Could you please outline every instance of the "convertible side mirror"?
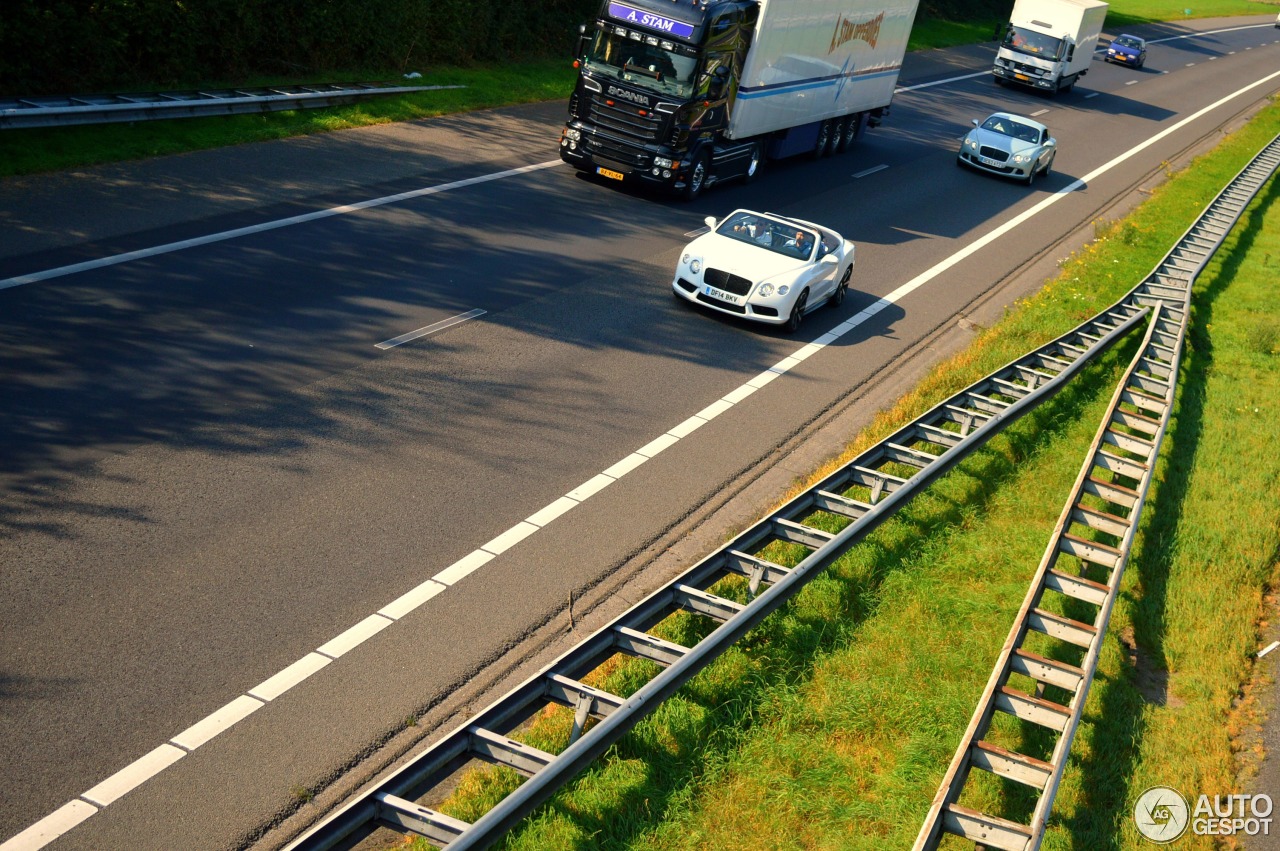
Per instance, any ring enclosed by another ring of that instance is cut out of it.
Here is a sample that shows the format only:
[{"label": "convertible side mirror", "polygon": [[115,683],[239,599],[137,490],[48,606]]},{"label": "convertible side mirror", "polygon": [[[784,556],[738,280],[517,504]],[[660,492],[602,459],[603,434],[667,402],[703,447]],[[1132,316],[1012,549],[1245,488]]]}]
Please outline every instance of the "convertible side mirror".
[{"label": "convertible side mirror", "polygon": [[709,228],[713,230],[717,227],[717,219],[713,216],[708,216],[704,218],[704,222],[707,226]]},{"label": "convertible side mirror", "polygon": [[826,254],[819,262],[823,265],[833,266],[838,264],[838,259],[835,254]]},{"label": "convertible side mirror", "polygon": [[971,124],[976,127],[980,126],[980,123],[978,119],[973,119],[972,121],[971,119]]}]

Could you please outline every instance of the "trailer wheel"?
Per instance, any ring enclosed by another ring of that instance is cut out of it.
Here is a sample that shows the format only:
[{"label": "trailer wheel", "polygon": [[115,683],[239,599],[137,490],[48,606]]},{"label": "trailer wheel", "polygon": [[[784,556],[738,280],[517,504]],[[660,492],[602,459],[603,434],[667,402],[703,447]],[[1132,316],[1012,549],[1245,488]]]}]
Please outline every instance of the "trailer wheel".
[{"label": "trailer wheel", "polygon": [[818,136],[814,147],[810,155],[812,159],[819,159],[827,154],[831,139],[832,131],[830,120],[821,122],[818,132]]},{"label": "trailer wheel", "polygon": [[763,166],[765,157],[763,142],[757,141],[753,145],[746,171],[743,176],[743,183],[750,183],[754,181],[760,170]]},{"label": "trailer wheel", "polygon": [[700,195],[705,185],[708,169],[708,158],[705,151],[697,155],[692,164],[686,181],[686,185],[683,191],[683,200],[692,201]]},{"label": "trailer wheel", "polygon": [[857,137],[862,119],[862,114],[859,113],[847,116],[843,130],[843,134],[840,146],[840,151],[844,152],[851,149]]},{"label": "trailer wheel", "polygon": [[847,133],[850,117],[846,116],[832,120],[833,124],[832,140],[830,146],[830,152],[833,154],[843,153],[846,149],[847,145]]}]

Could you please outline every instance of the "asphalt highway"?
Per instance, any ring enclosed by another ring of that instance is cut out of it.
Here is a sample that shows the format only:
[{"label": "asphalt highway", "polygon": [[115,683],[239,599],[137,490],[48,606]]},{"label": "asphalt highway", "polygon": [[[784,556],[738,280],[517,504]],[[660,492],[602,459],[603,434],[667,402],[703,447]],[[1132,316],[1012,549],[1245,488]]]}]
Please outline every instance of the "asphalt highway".
[{"label": "asphalt highway", "polygon": [[[773,470],[760,506],[805,469],[786,454],[870,413],[910,385],[908,362],[925,364],[1051,272],[1056,262],[1174,163],[1212,143],[1280,87],[1280,32],[1256,17],[1147,28],[1156,42],[1142,71],[1096,63],[1074,91],[1054,98],[993,85],[990,46],[910,56],[890,118],[841,157],[770,164],[753,185],[721,184],[688,205],[585,179],[555,160],[563,102],[0,183],[0,801],[0,843],[59,812],[57,849],[278,847],[328,801],[434,730],[457,721],[565,637],[572,598],[577,633],[599,612],[637,598],[677,561],[723,540],[727,527],[707,519]],[[675,303],[669,282],[687,233],[739,206],[823,222],[857,243],[857,265],[845,306],[811,314],[794,338]],[[1053,174],[1029,188],[955,167],[958,137],[995,109],[1036,115],[1060,140]],[[653,443],[862,309],[915,279],[919,284],[869,320],[657,452]],[[1061,191],[1055,201],[964,257],[956,254]],[[377,345],[471,312],[474,317],[390,349]],[[418,606],[375,615],[436,576]],[[277,690],[264,683],[294,664],[311,674]],[[243,233],[157,254],[144,250],[243,229]],[[90,268],[23,283],[24,277],[80,263]],[[404,194],[411,196],[356,210],[334,208]],[[643,463],[616,466],[646,446]]]}]

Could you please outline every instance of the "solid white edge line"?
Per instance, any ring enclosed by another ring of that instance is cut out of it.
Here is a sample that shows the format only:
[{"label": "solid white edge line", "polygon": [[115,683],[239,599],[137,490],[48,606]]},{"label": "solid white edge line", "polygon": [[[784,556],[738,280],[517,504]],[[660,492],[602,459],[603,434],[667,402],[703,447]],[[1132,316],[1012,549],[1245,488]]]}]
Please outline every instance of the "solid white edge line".
[{"label": "solid white edge line", "polygon": [[667,433],[677,438],[682,439],[695,431],[702,426],[706,424],[706,420],[696,415],[690,417],[673,428],[669,429]]},{"label": "solid white edge line", "polygon": [[569,491],[566,495],[571,498],[581,502],[587,499],[605,488],[616,481],[613,477],[600,473],[573,490]]},{"label": "solid white edge line", "polygon": [[723,399],[720,399],[698,412],[696,416],[708,421],[715,419],[715,418],[733,408],[733,404]]},{"label": "solid white edge line", "polygon": [[170,740],[171,744],[176,745],[188,751],[194,751],[226,729],[234,725],[265,705],[265,701],[246,695],[242,695],[190,727]]},{"label": "solid white edge line", "polygon": [[491,560],[495,557],[490,553],[477,549],[442,571],[434,575],[432,579],[446,586],[451,586]]},{"label": "solid white edge line", "polygon": [[64,834],[98,812],[98,807],[81,800],[72,800],[15,836],[0,844],[0,851],[36,851]]},{"label": "solid white edge line", "polygon": [[674,437],[668,433],[664,433],[636,451],[635,453],[651,458],[678,442],[679,438]]},{"label": "solid white edge line", "polygon": [[650,458],[637,452],[634,452],[603,471],[604,475],[617,479],[621,478],[634,470],[649,460]]},{"label": "solid white edge line", "polygon": [[487,311],[477,308],[435,323],[377,344],[374,347],[381,350],[387,350],[459,324],[487,313]]},{"label": "solid white edge line", "polygon": [[428,579],[377,612],[385,617],[398,620],[404,617],[446,589],[446,586],[432,579]]},{"label": "solid white edge line", "polygon": [[525,521],[521,521],[500,535],[481,545],[480,549],[498,556],[542,528]]},{"label": "solid white edge line", "polygon": [[557,159],[480,176],[326,209],[268,222],[124,253],[112,256],[0,280],[1,290],[184,250],[359,211],[515,176],[559,165],[561,161]]},{"label": "solid white edge line", "polygon": [[[1280,76],[1279,70],[1238,90],[1199,110],[1063,188],[895,290],[824,336],[835,334],[836,339],[987,245],[1054,203],[1162,139],[1229,101]],[[86,800],[104,807],[183,757],[186,751],[165,743],[80,796]],[[376,613],[316,650],[324,654],[327,648],[340,652],[326,654],[335,659],[395,621]],[[444,585],[451,585],[495,557],[478,549],[431,578]],[[721,398],[734,405],[782,373],[769,370]],[[570,492],[569,497],[582,501],[616,480],[602,473]],[[679,440],[666,434],[646,445],[651,457]],[[51,836],[30,847],[34,851],[57,837]],[[7,851],[16,837],[0,847],[0,851]],[[556,164],[552,162],[524,169],[524,171]],[[456,186],[484,180],[459,181]],[[27,836],[35,826],[18,835]],[[56,812],[37,824],[53,819]]]},{"label": "solid white edge line", "polygon": [[245,693],[266,702],[270,702],[286,692],[329,664],[333,660],[314,651],[304,656]]},{"label": "solid white edge line", "polygon": [[1279,647],[1280,647],[1280,641],[1275,641],[1257,653],[1257,658],[1262,658]]},{"label": "solid white edge line", "polygon": [[316,649],[316,652],[334,659],[339,658],[352,650],[382,630],[391,625],[394,621],[384,616],[374,613]]},{"label": "solid white edge line", "polygon": [[85,792],[80,797],[87,801],[100,807],[105,807],[184,757],[188,752],[166,742]]},{"label": "solid white edge line", "polygon": [[579,502],[566,496],[562,496],[530,517],[526,518],[527,522],[540,526],[545,526],[577,506]]}]

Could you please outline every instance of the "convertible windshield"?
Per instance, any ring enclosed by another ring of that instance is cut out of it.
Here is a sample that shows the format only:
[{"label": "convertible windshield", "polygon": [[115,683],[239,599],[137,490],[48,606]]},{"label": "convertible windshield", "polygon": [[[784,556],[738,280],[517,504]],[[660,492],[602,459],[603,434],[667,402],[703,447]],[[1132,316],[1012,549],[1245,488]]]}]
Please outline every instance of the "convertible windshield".
[{"label": "convertible windshield", "polygon": [[597,33],[586,58],[587,67],[597,73],[616,79],[637,84],[645,88],[678,98],[687,98],[693,95],[697,59],[666,48],[656,38],[650,37],[643,41],[634,40],[610,30],[601,29]]},{"label": "convertible windshield", "polygon": [[1040,132],[1032,126],[1015,121],[1003,116],[990,116],[982,125],[982,129],[1014,138],[1023,141],[1035,143],[1040,140]]},{"label": "convertible windshield", "polygon": [[813,231],[798,227],[794,224],[780,221],[758,214],[747,212],[735,212],[716,227],[716,234],[798,259],[809,259],[817,239]]},{"label": "convertible windshield", "polygon": [[1020,53],[1056,60],[1060,57],[1063,44],[1060,39],[1033,31],[1014,26],[1009,28],[1001,45]]}]

